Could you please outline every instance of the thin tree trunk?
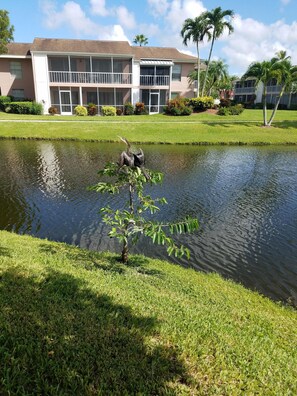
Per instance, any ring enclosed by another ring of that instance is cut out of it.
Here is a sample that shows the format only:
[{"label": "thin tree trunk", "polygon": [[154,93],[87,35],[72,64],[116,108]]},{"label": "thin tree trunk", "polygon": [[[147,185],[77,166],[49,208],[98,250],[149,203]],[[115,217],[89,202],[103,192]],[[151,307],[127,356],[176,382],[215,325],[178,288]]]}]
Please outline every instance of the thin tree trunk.
[{"label": "thin tree trunk", "polygon": [[270,118],[268,124],[268,126],[271,126],[272,122],[274,118],[280,102],[281,98],[283,95],[285,89],[286,88],[282,87],[279,97],[276,103]]},{"label": "thin tree trunk", "polygon": [[267,99],[266,86],[264,86],[263,95],[263,120],[264,126],[267,126]]},{"label": "thin tree trunk", "polygon": [[211,57],[214,43],[215,32],[214,30],[211,44],[211,46],[209,54],[208,61],[205,74],[205,77],[202,90],[202,96],[204,96],[204,93],[206,85],[208,71]]},{"label": "thin tree trunk", "polygon": [[197,47],[197,99],[200,95],[200,60],[199,47],[198,40],[196,45]]},{"label": "thin tree trunk", "polygon": [[123,245],[122,253],[121,255],[121,259],[123,263],[127,263],[128,261],[129,254],[128,253],[128,243],[126,240]]}]

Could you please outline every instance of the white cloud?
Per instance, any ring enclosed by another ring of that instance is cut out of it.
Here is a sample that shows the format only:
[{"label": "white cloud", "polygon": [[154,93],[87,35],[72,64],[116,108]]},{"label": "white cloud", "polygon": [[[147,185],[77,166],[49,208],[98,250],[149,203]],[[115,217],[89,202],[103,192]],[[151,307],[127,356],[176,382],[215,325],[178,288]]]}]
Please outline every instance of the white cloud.
[{"label": "white cloud", "polygon": [[251,62],[264,60],[272,58],[278,50],[286,50],[288,54],[292,56],[293,63],[297,64],[297,22],[294,22],[290,25],[281,20],[269,25],[264,24],[251,18],[243,19],[237,15],[234,21],[234,32],[225,43],[225,45],[222,49],[222,53],[227,56],[227,62],[240,73],[244,73]]},{"label": "white cloud", "polygon": [[114,25],[112,26],[106,26],[102,28],[100,32],[100,36],[98,36],[98,39],[102,40],[106,40],[125,41],[129,41],[127,37],[124,32],[123,28],[119,25]]},{"label": "white cloud", "polygon": [[128,29],[132,29],[136,27],[136,22],[133,13],[130,13],[127,8],[123,6],[118,6],[115,11],[119,22],[120,24]]},{"label": "white cloud", "polygon": [[180,31],[183,23],[186,18],[194,18],[198,16],[207,9],[203,5],[202,1],[194,0],[173,0],[170,4],[169,10],[166,16],[167,27],[171,27],[172,30],[176,30]]},{"label": "white cloud", "polygon": [[92,20],[87,17],[85,13],[81,8],[79,4],[73,1],[69,1],[64,4],[61,11],[57,11],[53,2],[49,1],[42,2],[42,10],[45,16],[45,25],[51,29],[55,29],[63,25],[67,25],[77,34],[90,34],[95,32],[98,27]]},{"label": "white cloud", "polygon": [[287,5],[289,4],[291,0],[281,0],[281,3],[286,6]]},{"label": "white cloud", "polygon": [[105,2],[105,0],[90,0],[91,10],[91,11],[93,14],[105,17],[105,16],[109,15],[110,11],[106,9]]},{"label": "white cloud", "polygon": [[166,0],[148,0],[148,4],[150,9],[150,13],[155,17],[157,17],[165,15],[169,7],[169,2]]}]

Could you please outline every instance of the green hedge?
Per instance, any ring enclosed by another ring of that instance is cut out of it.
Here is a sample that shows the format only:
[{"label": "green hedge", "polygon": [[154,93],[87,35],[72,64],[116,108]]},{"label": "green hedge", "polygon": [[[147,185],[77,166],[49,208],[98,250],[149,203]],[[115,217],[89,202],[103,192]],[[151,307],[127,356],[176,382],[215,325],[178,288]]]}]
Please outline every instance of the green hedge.
[{"label": "green hedge", "polygon": [[226,107],[222,107],[219,109],[217,114],[222,116],[233,115],[238,115],[242,113],[244,109],[244,108],[241,104],[237,104],[237,105]]},{"label": "green hedge", "polygon": [[11,102],[6,105],[5,111],[9,113],[20,114],[28,114],[39,115],[43,114],[43,107],[41,103],[34,102],[28,102],[14,101],[16,102]]},{"label": "green hedge", "polygon": [[0,109],[1,111],[5,111],[5,110],[7,106],[11,101],[11,97],[9,96],[0,96]]},{"label": "green hedge", "polygon": [[194,109],[192,110],[196,112],[200,111],[204,111],[208,109],[210,109],[214,107],[214,101],[213,97],[205,96],[206,97],[191,98],[189,101],[189,105]]}]

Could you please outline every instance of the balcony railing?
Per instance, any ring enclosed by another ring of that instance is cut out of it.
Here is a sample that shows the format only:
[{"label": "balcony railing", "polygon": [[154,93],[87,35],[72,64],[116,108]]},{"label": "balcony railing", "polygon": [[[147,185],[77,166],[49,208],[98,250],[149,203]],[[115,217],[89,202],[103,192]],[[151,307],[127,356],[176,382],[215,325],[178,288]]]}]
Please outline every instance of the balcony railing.
[{"label": "balcony railing", "polygon": [[272,86],[267,86],[267,91],[268,95],[270,93],[280,93],[282,87],[279,85],[276,85]]},{"label": "balcony railing", "polygon": [[157,75],[141,75],[140,78],[140,85],[147,86],[169,86],[169,82],[170,80],[169,76]]},{"label": "balcony railing", "polygon": [[256,87],[254,86],[252,87],[245,87],[239,88],[235,87],[234,92],[236,95],[241,94],[254,94],[255,92]]},{"label": "balcony railing", "polygon": [[51,83],[67,83],[90,84],[131,84],[132,80],[132,73],[118,73],[88,72],[78,72],[56,71],[49,71],[49,79]]}]

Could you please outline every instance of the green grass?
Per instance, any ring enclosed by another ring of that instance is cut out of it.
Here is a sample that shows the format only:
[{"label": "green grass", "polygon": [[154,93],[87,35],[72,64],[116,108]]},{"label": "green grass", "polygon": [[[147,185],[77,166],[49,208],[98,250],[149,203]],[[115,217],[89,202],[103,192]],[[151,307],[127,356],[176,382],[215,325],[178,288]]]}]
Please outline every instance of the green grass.
[{"label": "green grass", "polygon": [[206,275],[161,261],[134,256],[127,266],[121,265],[113,254],[91,252],[66,245],[0,231],[0,394],[9,395],[162,395],[297,395],[297,320],[296,311],[273,302],[230,281],[226,281],[214,274]]},{"label": "green grass", "polygon": [[[118,141],[118,135],[124,136],[132,142],[139,143],[197,144],[297,144],[297,111],[278,111],[272,128],[262,128],[262,110],[245,110],[241,115],[224,117],[206,113],[196,114],[189,117],[170,117],[162,115],[147,116],[97,117],[82,117],[24,116],[0,113],[1,128],[0,133],[0,138],[65,139],[100,141]],[[13,120],[21,122],[11,122]],[[37,120],[42,122],[32,122]]]}]

